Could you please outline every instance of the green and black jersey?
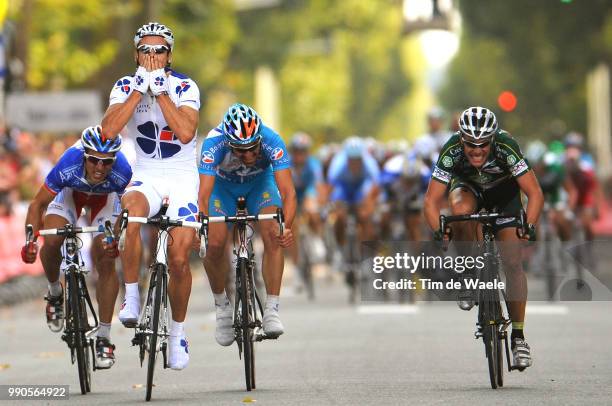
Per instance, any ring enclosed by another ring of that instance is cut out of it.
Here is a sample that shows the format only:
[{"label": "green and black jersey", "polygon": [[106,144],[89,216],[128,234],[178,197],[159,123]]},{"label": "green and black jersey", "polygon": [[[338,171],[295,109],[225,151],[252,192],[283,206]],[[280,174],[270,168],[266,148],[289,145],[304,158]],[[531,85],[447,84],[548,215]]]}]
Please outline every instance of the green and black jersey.
[{"label": "green and black jersey", "polygon": [[511,179],[519,177],[531,170],[517,143],[510,134],[503,130],[498,130],[493,143],[488,157],[484,165],[478,169],[470,164],[461,145],[459,132],[454,133],[442,149],[432,175],[432,179],[448,185],[454,179],[459,179],[468,182],[482,191],[489,190]]}]

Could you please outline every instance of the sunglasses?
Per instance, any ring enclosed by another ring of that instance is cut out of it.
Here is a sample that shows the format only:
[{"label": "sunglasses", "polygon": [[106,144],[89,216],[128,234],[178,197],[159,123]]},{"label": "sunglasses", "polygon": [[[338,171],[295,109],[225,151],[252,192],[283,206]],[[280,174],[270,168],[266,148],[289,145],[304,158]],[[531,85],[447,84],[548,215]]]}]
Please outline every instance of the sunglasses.
[{"label": "sunglasses", "polygon": [[161,54],[165,53],[169,51],[169,47],[165,45],[150,45],[144,44],[137,47],[138,51],[144,54],[151,54],[149,53]]},{"label": "sunglasses", "polygon": [[231,147],[231,148],[234,153],[242,155],[247,153],[250,152],[255,153],[258,148],[260,144],[258,143],[257,143],[252,146],[248,148],[243,148]]},{"label": "sunglasses", "polygon": [[465,145],[472,149],[479,149],[479,148],[483,149],[489,146],[491,142],[490,140],[478,144],[464,140],[462,140]]},{"label": "sunglasses", "polygon": [[116,158],[117,157],[112,157],[100,158],[96,156],[85,153],[84,152],[84,156],[88,162],[95,166],[97,166],[100,161],[105,166],[107,166],[111,165],[115,162]]}]

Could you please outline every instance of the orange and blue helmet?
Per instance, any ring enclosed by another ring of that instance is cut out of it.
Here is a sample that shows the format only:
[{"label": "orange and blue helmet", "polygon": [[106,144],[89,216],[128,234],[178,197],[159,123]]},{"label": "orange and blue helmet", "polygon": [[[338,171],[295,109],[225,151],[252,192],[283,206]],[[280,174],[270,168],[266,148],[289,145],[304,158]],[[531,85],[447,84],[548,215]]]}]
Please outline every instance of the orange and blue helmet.
[{"label": "orange and blue helmet", "polygon": [[261,138],[260,130],[261,124],[261,119],[254,109],[244,104],[237,103],[230,106],[223,119],[223,132],[226,140],[231,146],[240,147],[258,142]]}]

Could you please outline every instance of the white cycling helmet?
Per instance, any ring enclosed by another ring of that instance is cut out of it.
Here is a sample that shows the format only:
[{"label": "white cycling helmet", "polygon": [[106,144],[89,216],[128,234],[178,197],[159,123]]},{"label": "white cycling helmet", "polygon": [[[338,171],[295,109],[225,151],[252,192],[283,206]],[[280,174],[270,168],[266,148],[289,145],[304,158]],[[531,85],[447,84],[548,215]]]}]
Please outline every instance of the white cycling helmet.
[{"label": "white cycling helmet", "polygon": [[490,110],[486,108],[478,106],[467,108],[462,112],[459,118],[459,130],[463,135],[478,141],[484,141],[494,136],[498,129],[498,123],[495,114]]},{"label": "white cycling helmet", "polygon": [[525,156],[530,164],[535,164],[541,162],[546,154],[548,150],[547,146],[543,142],[536,140],[529,143],[526,149]]},{"label": "white cycling helmet", "polygon": [[174,37],[172,32],[169,28],[162,24],[155,22],[149,22],[138,29],[134,38],[134,44],[136,48],[144,36],[159,36],[163,38],[166,42],[172,51],[174,41]]}]

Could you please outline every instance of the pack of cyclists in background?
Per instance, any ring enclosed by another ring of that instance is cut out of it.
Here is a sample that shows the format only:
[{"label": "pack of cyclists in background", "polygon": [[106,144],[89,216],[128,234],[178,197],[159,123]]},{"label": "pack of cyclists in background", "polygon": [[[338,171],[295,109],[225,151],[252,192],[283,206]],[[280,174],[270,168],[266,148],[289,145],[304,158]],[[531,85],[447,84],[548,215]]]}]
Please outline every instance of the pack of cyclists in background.
[{"label": "pack of cyclists in background", "polygon": [[[113,139],[103,139],[99,125],[84,129],[80,140],[66,150],[57,163],[48,174],[45,181],[29,206],[25,224],[32,224],[34,233],[41,229],[60,228],[67,224],[76,224],[78,219],[84,215],[88,225],[101,225],[107,220],[115,221],[120,212],[120,198],[132,176],[132,171],[125,157],[120,151],[122,141],[120,136]],[[111,321],[119,287],[115,269],[115,259],[118,254],[115,246],[109,246],[105,244],[102,233],[96,233],[91,249],[91,256],[99,278],[96,292],[100,319],[95,346],[96,350],[96,368],[105,369],[109,368],[115,363],[114,346],[111,342]],[[48,283],[48,292],[45,298],[47,302],[45,313],[48,326],[54,332],[60,332],[64,325],[64,293],[59,274],[62,257],[61,249],[64,240],[64,236],[47,236],[40,251],[40,256]],[[34,263],[39,248],[34,244],[31,249],[24,245],[21,255],[25,263]]]}]

